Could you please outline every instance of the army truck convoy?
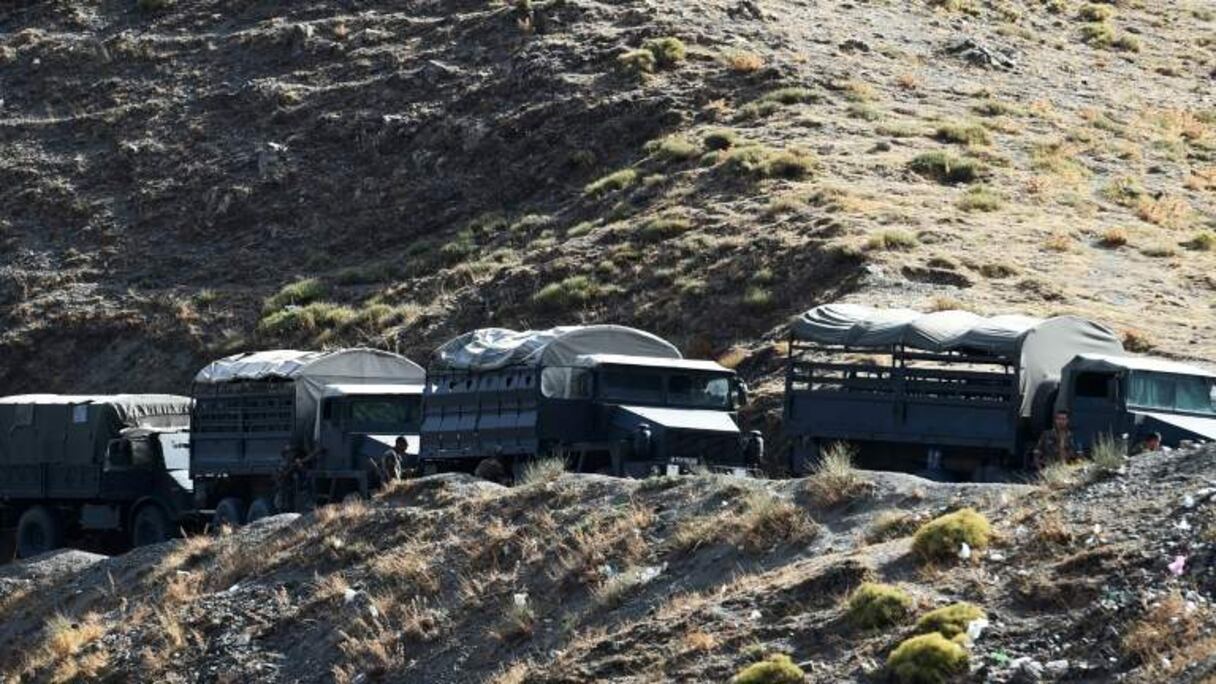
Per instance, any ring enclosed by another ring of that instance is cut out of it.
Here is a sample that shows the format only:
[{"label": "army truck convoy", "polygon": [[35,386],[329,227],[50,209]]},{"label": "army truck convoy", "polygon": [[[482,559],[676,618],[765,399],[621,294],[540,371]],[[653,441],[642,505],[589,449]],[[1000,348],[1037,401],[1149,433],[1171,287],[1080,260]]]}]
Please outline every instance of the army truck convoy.
[{"label": "army truck convoy", "polygon": [[33,556],[77,539],[100,537],[136,546],[161,541],[184,529],[247,523],[278,512],[306,510],[370,493],[391,476],[385,456],[407,461],[412,473],[468,472],[511,482],[536,458],[559,458],[570,471],[631,477],[715,470],[742,476],[779,460],[792,474],[805,474],[834,443],[848,443],[862,466],[920,472],[936,477],[988,479],[1027,470],[1027,450],[1058,409],[1071,412],[1077,436],[1088,449],[1101,434],[1131,442],[1152,431],[1167,445],[1216,439],[1216,374],[1197,367],[1127,354],[1111,329],[1079,318],[982,317],[961,311],[925,313],[830,304],[804,313],[790,325],[783,414],[786,448],[778,459],[766,459],[762,435],[740,429],[739,411],[748,403],[747,387],[734,371],[715,362],[685,359],[674,345],[647,332],[615,325],[576,326],[521,332],[491,327],[461,335],[438,348],[428,369],[392,352],[364,349],[313,352],[282,350],[238,354],[210,363],[195,376],[189,396],[147,395],[84,396],[28,395],[0,398],[0,528],[20,558]]}]

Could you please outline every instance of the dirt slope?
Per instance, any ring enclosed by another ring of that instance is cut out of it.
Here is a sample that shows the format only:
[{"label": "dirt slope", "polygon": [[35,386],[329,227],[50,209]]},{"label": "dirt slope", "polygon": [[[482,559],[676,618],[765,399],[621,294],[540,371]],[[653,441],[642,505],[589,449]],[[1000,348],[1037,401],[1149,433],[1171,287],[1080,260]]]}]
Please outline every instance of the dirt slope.
[{"label": "dirt slope", "polygon": [[[286,344],[370,343],[424,357],[444,337],[474,326],[609,320],[652,328],[702,357],[764,346],[760,340],[800,309],[843,297],[872,303],[1038,313],[1077,311],[1139,333],[1166,354],[1199,357],[1213,353],[1213,219],[1216,197],[1213,9],[1209,3],[936,2],[856,3],[540,0],[507,5],[476,0],[345,2],[53,0],[10,7],[0,14],[0,382],[7,390],[176,390],[203,361],[226,351]],[[913,159],[943,150],[957,159]],[[283,286],[310,277],[272,301]]]},{"label": "dirt slope", "polygon": [[[193,537],[102,561],[77,552],[0,569],[0,676],[47,680],[147,681],[678,682],[727,681],[738,669],[772,652],[787,653],[813,681],[883,681],[889,651],[914,632],[910,619],[949,602],[968,601],[984,609],[989,624],[969,646],[970,681],[1208,681],[1215,675],[1212,544],[1216,506],[1216,449],[1141,456],[1121,473],[1073,472],[1074,481],[1049,487],[934,483],[903,475],[868,473],[842,487],[842,480],[742,481],[709,477],[634,481],[567,475],[509,489],[456,476],[438,476],[406,484],[374,503],[271,518],[225,537]],[[968,505],[986,514],[993,524],[993,542],[968,557],[927,565],[911,549],[910,533],[930,518]],[[846,597],[866,579],[897,585],[912,596],[910,613],[890,626],[860,630],[846,614]]]}]

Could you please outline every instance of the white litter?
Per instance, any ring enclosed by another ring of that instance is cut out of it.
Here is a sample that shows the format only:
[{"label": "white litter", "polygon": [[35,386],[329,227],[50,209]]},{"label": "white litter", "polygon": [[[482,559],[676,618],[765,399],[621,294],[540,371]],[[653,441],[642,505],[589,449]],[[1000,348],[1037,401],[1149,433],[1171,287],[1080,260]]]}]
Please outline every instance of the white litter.
[{"label": "white litter", "polygon": [[750,614],[749,617],[752,621],[756,621],[761,620],[762,616],[761,612],[757,609],[753,609]]},{"label": "white litter", "polygon": [[1184,496],[1182,504],[1183,507],[1189,509],[1194,507],[1196,502],[1194,497],[1189,494]]},{"label": "white litter", "polygon": [[989,621],[983,618],[978,618],[969,622],[966,629],[967,639],[973,642],[979,639],[982,633],[989,625]]},{"label": "white litter", "polygon": [[1182,531],[1187,531],[1191,530],[1191,526],[1186,518],[1182,518],[1176,524],[1176,528]]},{"label": "white litter", "polygon": [[967,560],[971,558],[972,552],[971,547],[965,542],[963,542],[958,555],[961,560]]},{"label": "white litter", "polygon": [[515,607],[520,608],[526,608],[527,606],[529,596],[527,592],[513,593],[513,599]]}]

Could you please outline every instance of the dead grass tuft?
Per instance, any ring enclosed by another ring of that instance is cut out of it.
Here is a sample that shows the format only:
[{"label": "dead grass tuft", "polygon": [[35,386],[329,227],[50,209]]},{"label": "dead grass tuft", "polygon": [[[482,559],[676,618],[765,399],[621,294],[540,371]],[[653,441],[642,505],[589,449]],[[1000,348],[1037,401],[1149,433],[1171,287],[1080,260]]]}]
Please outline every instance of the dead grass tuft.
[{"label": "dead grass tuft", "polygon": [[854,500],[869,493],[872,486],[854,466],[855,448],[843,442],[836,442],[827,447],[820,461],[814,465],[805,485],[808,492],[816,504],[828,508],[835,507]]}]

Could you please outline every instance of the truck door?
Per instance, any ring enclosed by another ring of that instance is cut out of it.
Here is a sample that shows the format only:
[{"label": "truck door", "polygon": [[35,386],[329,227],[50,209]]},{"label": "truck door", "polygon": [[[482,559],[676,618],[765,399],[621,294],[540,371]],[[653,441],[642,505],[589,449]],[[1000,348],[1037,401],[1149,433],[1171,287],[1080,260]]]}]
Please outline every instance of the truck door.
[{"label": "truck door", "polygon": [[1117,372],[1105,371],[1091,371],[1075,374],[1072,392],[1071,421],[1074,432],[1083,450],[1090,451],[1099,435],[1107,434],[1117,438],[1128,430],[1123,420],[1121,375]]}]

